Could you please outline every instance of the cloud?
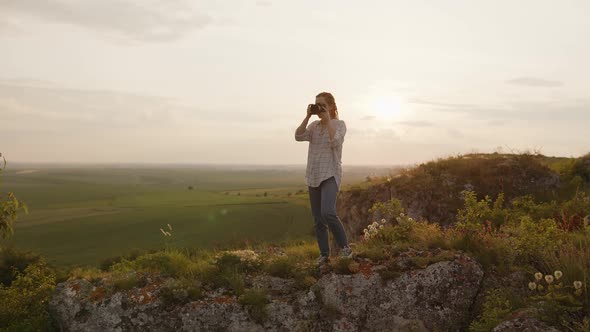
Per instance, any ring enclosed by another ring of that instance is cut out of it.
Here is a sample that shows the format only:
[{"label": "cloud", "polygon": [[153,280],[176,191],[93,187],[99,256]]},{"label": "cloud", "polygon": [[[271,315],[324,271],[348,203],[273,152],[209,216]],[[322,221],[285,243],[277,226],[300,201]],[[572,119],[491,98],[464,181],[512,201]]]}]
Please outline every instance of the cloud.
[{"label": "cloud", "polygon": [[500,126],[504,125],[508,123],[508,121],[504,119],[495,119],[491,120],[488,120],[486,123],[487,125],[492,126]]},{"label": "cloud", "polygon": [[462,132],[454,128],[449,128],[448,130],[447,128],[447,133],[451,138],[460,139],[464,138],[464,136]]},{"label": "cloud", "polygon": [[360,119],[361,120],[372,120],[376,119],[376,116],[370,115],[366,116],[365,116]]},{"label": "cloud", "polygon": [[258,1],[256,1],[256,6],[263,7],[268,7],[272,6],[271,2],[270,1],[260,0]]},{"label": "cloud", "polygon": [[104,35],[131,40],[158,42],[176,40],[193,30],[204,28],[213,22],[212,18],[207,15],[195,13],[190,6],[188,1],[180,0],[157,1],[151,0],[125,0],[75,1],[57,0],[48,2],[32,0],[12,0],[2,2],[2,10],[0,14],[0,26],[5,25],[16,17],[30,17],[47,22],[71,25],[94,31]]},{"label": "cloud", "polygon": [[507,79],[506,83],[511,84],[532,87],[558,87],[563,86],[563,83],[558,81],[545,80],[545,79],[530,77],[521,77],[508,80]]},{"label": "cloud", "polygon": [[394,126],[396,124],[408,126],[413,127],[430,127],[435,125],[431,122],[422,120],[413,120],[411,121],[404,121],[394,122]]},{"label": "cloud", "polygon": [[430,100],[427,98],[410,98],[407,102],[411,104],[417,104],[424,105],[441,107],[448,108],[471,108],[476,106],[478,106],[473,104],[457,103],[453,103],[443,102],[436,100]]},{"label": "cloud", "polygon": [[163,125],[170,126],[180,125],[185,117],[189,116],[191,111],[186,107],[175,105],[174,101],[167,98],[151,96],[146,96],[110,91],[91,91],[62,88],[44,84],[38,81],[32,81],[30,85],[26,85],[24,81],[15,80],[12,84],[0,80],[0,121],[4,124],[10,123],[14,126],[28,127],[29,125],[54,126],[64,129],[78,130],[124,128],[156,128]]},{"label": "cloud", "polygon": [[358,138],[369,141],[376,141],[374,140],[383,141],[398,141],[400,138],[398,134],[394,129],[390,128],[376,128],[370,127],[361,129],[353,127],[349,127],[347,130],[347,136],[355,139]]}]

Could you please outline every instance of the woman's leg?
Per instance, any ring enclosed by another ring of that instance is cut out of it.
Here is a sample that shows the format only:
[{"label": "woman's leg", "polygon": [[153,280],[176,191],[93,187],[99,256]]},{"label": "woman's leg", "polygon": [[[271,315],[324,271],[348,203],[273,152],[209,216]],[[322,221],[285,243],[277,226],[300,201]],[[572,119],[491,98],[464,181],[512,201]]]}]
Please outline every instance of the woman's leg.
[{"label": "woman's leg", "polygon": [[329,237],[327,224],[325,220],[322,216],[321,204],[322,198],[321,187],[308,187],[311,206],[312,215],[314,219],[314,224],[316,236],[318,244],[320,251],[320,255],[325,256],[330,256]]},{"label": "woman's leg", "polygon": [[343,225],[336,212],[336,203],[337,195],[339,190],[334,177],[325,180],[320,184],[321,192],[321,216],[326,222],[333,234],[335,240],[341,249],[348,246],[348,240]]}]

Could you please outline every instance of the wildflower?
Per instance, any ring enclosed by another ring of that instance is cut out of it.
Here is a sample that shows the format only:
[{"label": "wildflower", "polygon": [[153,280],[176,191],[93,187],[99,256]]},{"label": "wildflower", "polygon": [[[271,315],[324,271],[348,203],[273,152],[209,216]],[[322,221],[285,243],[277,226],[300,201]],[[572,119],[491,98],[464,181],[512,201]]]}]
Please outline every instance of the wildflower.
[{"label": "wildflower", "polygon": [[404,213],[400,213],[400,217],[404,217]]},{"label": "wildflower", "polygon": [[555,272],[554,270],[554,275],[557,281],[558,280],[562,277],[563,274],[562,271],[556,270]]},{"label": "wildflower", "polygon": [[537,284],[534,282],[529,282],[528,286],[530,290],[535,290],[537,288]]},{"label": "wildflower", "polygon": [[162,235],[167,236],[167,232],[165,231],[161,228],[160,227],[160,231],[164,234]]},{"label": "wildflower", "polygon": [[381,219],[381,223],[384,224],[386,223],[386,219],[382,218],[384,219]]},{"label": "wildflower", "polygon": [[248,264],[252,264],[256,262],[259,258],[258,254],[252,250],[246,249],[244,250],[224,251],[216,258],[218,258],[225,253],[238,257],[240,261]]},{"label": "wildflower", "polygon": [[167,225],[170,231],[171,229],[172,231],[172,226],[169,224],[167,224]]},{"label": "wildflower", "polygon": [[379,229],[383,229],[384,227],[384,225],[380,225],[379,228]]},{"label": "wildflower", "polygon": [[173,235],[169,232],[166,232],[167,237],[168,236],[172,236]]},{"label": "wildflower", "polygon": [[536,274],[535,272],[535,276],[534,274],[536,280],[539,281],[543,278],[543,274],[541,272],[537,272]]},{"label": "wildflower", "polygon": [[546,275],[545,277],[545,281],[549,284],[550,284],[554,281],[554,277],[551,275]]},{"label": "wildflower", "polygon": [[574,287],[576,290],[581,289],[582,285],[582,282],[580,281],[574,281],[573,283]]}]

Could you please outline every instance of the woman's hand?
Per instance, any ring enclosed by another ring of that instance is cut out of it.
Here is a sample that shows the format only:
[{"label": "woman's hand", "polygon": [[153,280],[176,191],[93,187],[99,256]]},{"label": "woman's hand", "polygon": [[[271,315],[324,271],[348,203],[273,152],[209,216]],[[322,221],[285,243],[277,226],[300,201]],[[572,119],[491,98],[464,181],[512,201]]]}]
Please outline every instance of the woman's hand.
[{"label": "woman's hand", "polygon": [[329,112],[323,108],[322,109],[323,111],[318,114],[321,120],[324,120],[328,122],[331,120],[330,112]]},{"label": "woman's hand", "polygon": [[311,113],[311,105],[308,105],[307,110],[307,114],[306,118],[308,119],[311,118],[312,114]]}]

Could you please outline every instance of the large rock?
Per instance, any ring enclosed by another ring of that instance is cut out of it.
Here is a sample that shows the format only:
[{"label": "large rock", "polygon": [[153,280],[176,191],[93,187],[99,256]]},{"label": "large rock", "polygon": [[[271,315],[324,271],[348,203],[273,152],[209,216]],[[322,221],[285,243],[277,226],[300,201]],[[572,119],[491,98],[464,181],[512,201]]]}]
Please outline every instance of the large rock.
[{"label": "large rock", "polygon": [[176,305],[165,304],[160,295],[165,281],[164,277],[150,276],[138,284],[143,286],[111,294],[105,293],[103,281],[95,284],[82,280],[67,281],[58,285],[50,304],[56,319],[64,331],[385,331],[462,331],[468,323],[469,312],[478,291],[483,275],[481,266],[472,259],[459,253],[449,260],[437,262],[424,268],[400,272],[398,277],[384,281],[378,272],[386,266],[374,266],[365,261],[360,261],[359,273],[348,275],[326,273],[309,289],[300,290],[291,281],[265,275],[249,276],[247,282],[248,287],[264,287],[269,289],[265,320],[261,323],[252,316],[248,308],[240,304],[237,298],[221,289],[210,290],[203,299]]}]

